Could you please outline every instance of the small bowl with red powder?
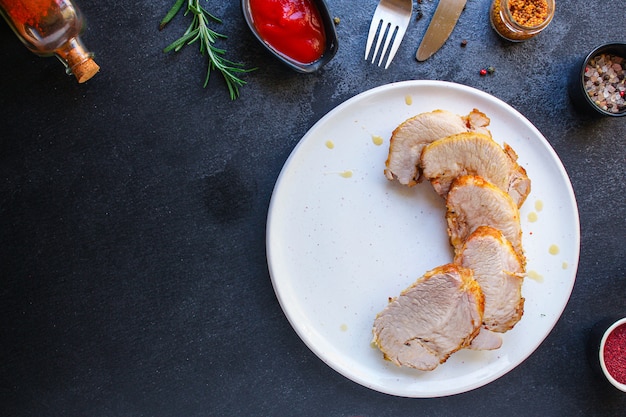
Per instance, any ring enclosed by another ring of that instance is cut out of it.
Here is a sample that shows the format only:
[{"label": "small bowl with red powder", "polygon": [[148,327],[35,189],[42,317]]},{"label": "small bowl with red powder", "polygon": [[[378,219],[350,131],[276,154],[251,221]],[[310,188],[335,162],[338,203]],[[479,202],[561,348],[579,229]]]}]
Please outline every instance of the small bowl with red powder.
[{"label": "small bowl with red powder", "polygon": [[329,62],[336,54],[338,47],[338,39],[335,27],[335,23],[324,0],[242,0],[242,9],[244,18],[253,34],[262,45],[273,55],[295,71],[303,73],[312,73],[317,71]]},{"label": "small bowl with red powder", "polygon": [[591,366],[603,376],[612,385],[620,391],[626,392],[626,318],[619,319],[610,319],[604,320],[596,324],[593,329],[590,337],[589,356]]}]

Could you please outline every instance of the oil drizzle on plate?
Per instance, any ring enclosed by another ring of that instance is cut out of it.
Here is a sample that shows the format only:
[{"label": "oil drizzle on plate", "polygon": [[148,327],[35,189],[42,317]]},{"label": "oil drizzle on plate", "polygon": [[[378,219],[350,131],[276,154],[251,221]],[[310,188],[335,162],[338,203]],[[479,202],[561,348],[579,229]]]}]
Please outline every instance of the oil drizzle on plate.
[{"label": "oil drizzle on plate", "polygon": [[537,200],[536,202],[535,200],[535,208],[536,212],[530,212],[527,217],[528,221],[532,223],[536,222],[538,220],[538,216],[537,212],[538,212],[542,211],[543,207],[543,203],[541,200]]},{"label": "oil drizzle on plate", "polygon": [[331,140],[327,140],[325,143],[326,147],[329,149],[334,149],[335,146],[333,141]]},{"label": "oil drizzle on plate", "polygon": [[372,135],[372,141],[376,146],[380,146],[382,145],[384,141],[382,137],[377,135]]},{"label": "oil drizzle on plate", "polygon": [[527,277],[536,281],[540,283],[544,281],[544,277],[540,274],[537,272],[533,270],[532,270],[527,273]]},{"label": "oil drizzle on plate", "polygon": [[409,95],[405,95],[405,103],[408,105],[412,105],[413,101],[412,96]]},{"label": "oil drizzle on plate", "polygon": [[560,250],[559,246],[555,244],[554,244],[549,247],[549,252],[551,255],[555,255],[559,254]]}]

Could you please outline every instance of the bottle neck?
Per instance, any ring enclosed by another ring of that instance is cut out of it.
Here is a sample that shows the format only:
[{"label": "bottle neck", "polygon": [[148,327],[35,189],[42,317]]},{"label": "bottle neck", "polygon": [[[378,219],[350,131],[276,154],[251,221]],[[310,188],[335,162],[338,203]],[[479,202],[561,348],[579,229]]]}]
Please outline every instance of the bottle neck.
[{"label": "bottle neck", "polygon": [[99,66],[93,61],[93,54],[87,51],[78,36],[71,38],[54,51],[55,54],[66,67],[67,74],[72,74],[75,76],[79,83],[85,82],[94,76],[99,70]]}]

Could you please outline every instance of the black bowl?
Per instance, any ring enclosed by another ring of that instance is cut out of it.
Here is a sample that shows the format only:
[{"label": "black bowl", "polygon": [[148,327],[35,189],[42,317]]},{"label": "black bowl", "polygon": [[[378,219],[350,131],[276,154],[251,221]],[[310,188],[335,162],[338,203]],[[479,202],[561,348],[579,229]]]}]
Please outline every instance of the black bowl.
[{"label": "black bowl", "polygon": [[[610,112],[601,108],[594,102],[590,98],[585,88],[585,82],[584,78],[586,65],[591,59],[601,54],[610,54],[620,56],[626,60],[626,42],[614,42],[601,45],[593,49],[584,59],[580,65],[575,67],[570,84],[570,96],[574,105],[582,112],[591,116],[600,116],[619,117],[626,116],[626,110],[616,113]],[[624,65],[626,69],[626,61]]]},{"label": "black bowl", "polygon": [[338,47],[338,39],[333,18],[330,13],[328,6],[324,0],[312,0],[312,3],[316,6],[319,11],[324,28],[326,39],[326,43],[324,52],[320,58],[311,63],[302,63],[291,58],[273,48],[266,42],[263,39],[258,32],[254,24],[250,8],[249,0],[242,0],[242,9],[244,18],[249,28],[257,39],[268,51],[282,62],[294,70],[301,73],[312,73],[317,71],[329,62],[336,54]]}]

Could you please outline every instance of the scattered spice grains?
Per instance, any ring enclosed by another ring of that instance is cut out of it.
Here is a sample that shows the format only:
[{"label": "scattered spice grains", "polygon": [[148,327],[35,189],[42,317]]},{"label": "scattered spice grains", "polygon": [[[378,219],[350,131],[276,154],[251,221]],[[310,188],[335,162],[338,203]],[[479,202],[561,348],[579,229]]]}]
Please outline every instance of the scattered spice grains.
[{"label": "scattered spice grains", "polygon": [[610,333],[605,342],[604,349],[604,359],[606,367],[610,375],[617,381],[622,384],[626,384],[626,324],[624,324],[619,326]]},{"label": "scattered spice grains", "polygon": [[545,21],[548,16],[548,6],[546,0],[509,0],[509,8],[513,20],[523,27],[534,27],[539,25]]},{"label": "scattered spice grains", "polygon": [[586,66],[584,75],[585,89],[590,99],[600,108],[605,111],[612,113],[620,113],[626,111],[626,101],[624,96],[626,91],[626,69],[624,68],[626,61],[623,57],[610,54],[600,54],[589,60]]},{"label": "scattered spice grains", "polygon": [[417,1],[416,10],[416,21],[418,21],[422,19],[423,17],[423,13],[421,7],[421,5],[422,1],[420,0]]},{"label": "scattered spice grains", "polygon": [[486,76],[487,74],[492,75],[495,73],[495,67],[491,66],[486,67],[488,68],[482,68],[479,72],[480,76]]}]

